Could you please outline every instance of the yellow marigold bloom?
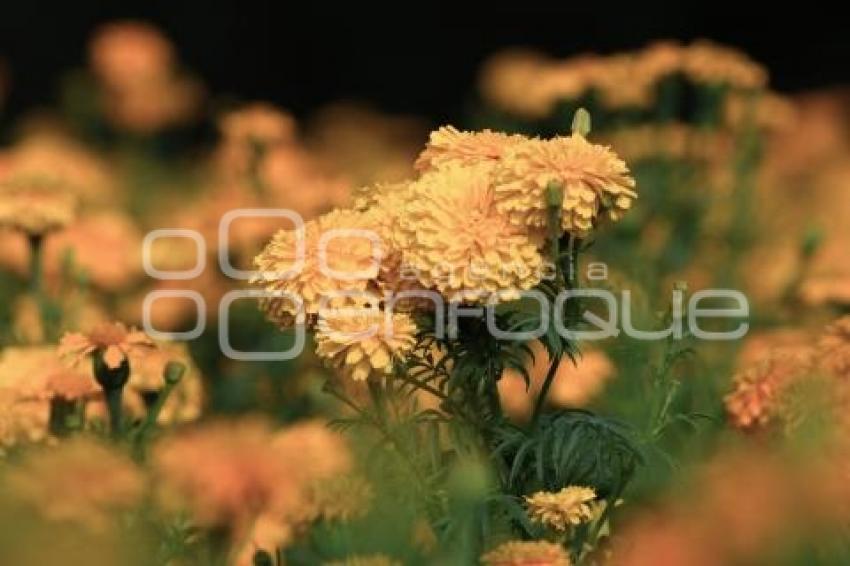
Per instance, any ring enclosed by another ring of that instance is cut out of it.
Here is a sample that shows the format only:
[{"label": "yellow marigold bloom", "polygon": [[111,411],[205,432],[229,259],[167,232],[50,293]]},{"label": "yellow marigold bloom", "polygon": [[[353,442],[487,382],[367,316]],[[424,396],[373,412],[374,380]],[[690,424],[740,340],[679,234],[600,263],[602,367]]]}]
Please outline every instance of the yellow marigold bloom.
[{"label": "yellow marigold bloom", "polygon": [[692,80],[699,83],[714,84],[723,84],[742,89],[756,89],[765,87],[767,82],[767,72],[762,66],[752,60],[743,53],[735,49],[719,45],[709,41],[702,40],[695,42],[686,48],[683,61],[683,71]]},{"label": "yellow marigold bloom", "polygon": [[385,555],[379,554],[373,555],[352,556],[340,561],[333,561],[324,563],[324,566],[401,566],[402,563]]},{"label": "yellow marigold bloom", "polygon": [[437,290],[451,300],[486,301],[491,294],[498,293],[504,300],[521,290],[530,289],[538,283],[542,274],[542,259],[536,243],[528,234],[525,228],[511,224],[506,216],[497,210],[496,191],[493,185],[490,165],[465,166],[449,165],[427,173],[412,185],[413,197],[399,223],[399,237],[410,244],[402,248],[405,261],[424,287]]},{"label": "yellow marigold bloom", "polygon": [[76,202],[73,195],[59,186],[41,179],[14,178],[0,184],[0,227],[9,227],[31,235],[40,235],[68,226],[74,219]]},{"label": "yellow marigold bloom", "polygon": [[56,447],[45,448],[27,455],[19,465],[9,471],[6,482],[14,496],[32,505],[49,520],[74,522],[95,530],[103,530],[115,523],[113,512],[131,508],[139,503],[144,491],[144,478],[130,458],[117,451],[86,438],[76,438],[63,443]]},{"label": "yellow marigold bloom", "polygon": [[527,139],[521,135],[512,135],[492,131],[488,129],[478,132],[461,131],[452,126],[444,126],[432,132],[425,149],[419,156],[414,166],[416,170],[422,172],[438,168],[444,164],[475,165],[479,163],[498,162],[503,156],[507,149]]},{"label": "yellow marigold bloom", "polygon": [[[375,221],[370,213],[350,210],[336,210],[304,224],[301,230],[280,230],[253,262],[261,274],[251,281],[269,292],[285,292],[302,300],[303,308],[301,312],[289,297],[264,297],[259,302],[269,319],[282,326],[290,326],[294,321],[303,322],[305,315],[312,319],[317,315],[324,301],[336,304],[343,299],[339,294],[349,292],[365,292],[378,274],[383,254],[383,243],[373,241],[380,238],[375,230]],[[303,265],[295,272],[282,279],[287,272],[298,268],[297,242],[303,242]]]},{"label": "yellow marigold bloom", "polygon": [[326,360],[345,376],[357,381],[390,376],[396,363],[401,361],[414,349],[416,338],[416,326],[409,314],[399,312],[387,313],[379,309],[363,305],[323,309],[319,313],[315,337],[317,355]]},{"label": "yellow marigold bloom", "polygon": [[563,230],[580,237],[585,236],[603,214],[616,221],[628,210],[637,196],[634,179],[630,175],[627,165],[608,147],[589,143],[582,135],[574,134],[569,137],[559,137],[548,140],[530,140],[511,149],[496,172],[495,196],[497,209],[506,214],[514,225],[545,228],[547,220],[547,187],[552,183],[559,185],[563,192],[561,223]]},{"label": "yellow marigold bloom", "polygon": [[850,316],[845,316],[835,321],[827,327],[818,342],[816,355],[818,363],[823,367],[837,376],[850,379]]},{"label": "yellow marigold bloom", "polygon": [[576,486],[568,486],[557,492],[547,492],[541,491],[525,498],[529,514],[532,520],[558,531],[564,531],[571,527],[593,520],[597,510],[596,493],[592,488]]},{"label": "yellow marigold bloom", "polygon": [[559,544],[543,541],[510,541],[502,544],[481,557],[481,561],[484,566],[570,566],[571,562],[568,554]]},{"label": "yellow marigold bloom", "polygon": [[258,102],[228,113],[219,120],[219,129],[227,142],[246,144],[257,143],[265,145],[270,145],[293,141],[295,134],[295,121],[292,116],[279,110],[270,104]]},{"label": "yellow marigold bloom", "polygon": [[102,352],[104,361],[110,369],[116,369],[126,360],[130,357],[143,354],[151,349],[156,348],[155,343],[143,332],[133,329],[128,330],[126,326],[119,322],[100,323],[85,334],[70,332],[65,334],[60,341],[59,355],[70,357],[74,366],[84,358],[96,352]]}]

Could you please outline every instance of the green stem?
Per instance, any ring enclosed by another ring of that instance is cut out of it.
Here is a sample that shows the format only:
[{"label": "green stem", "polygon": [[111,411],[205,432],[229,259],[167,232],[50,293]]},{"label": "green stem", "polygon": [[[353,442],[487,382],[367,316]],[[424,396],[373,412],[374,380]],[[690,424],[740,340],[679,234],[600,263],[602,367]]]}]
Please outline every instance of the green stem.
[{"label": "green stem", "polygon": [[547,396],[555,377],[560,361],[560,356],[554,356],[551,362],[542,386],[535,403],[531,421],[531,428],[534,428],[537,424],[542,414]]},{"label": "green stem", "polygon": [[50,340],[51,324],[49,308],[44,290],[43,259],[43,235],[39,234],[29,234],[30,258],[30,291],[33,298],[36,302],[41,323],[44,340]]},{"label": "green stem", "polygon": [[123,413],[122,399],[123,387],[113,388],[104,389],[104,393],[109,417],[111,435],[113,439],[119,439],[122,433]]}]

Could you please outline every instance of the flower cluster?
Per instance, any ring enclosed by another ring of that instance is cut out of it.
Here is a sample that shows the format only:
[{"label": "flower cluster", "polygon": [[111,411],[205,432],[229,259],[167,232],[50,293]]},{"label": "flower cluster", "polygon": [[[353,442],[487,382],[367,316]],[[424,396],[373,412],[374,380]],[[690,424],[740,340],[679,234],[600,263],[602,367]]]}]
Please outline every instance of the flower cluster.
[{"label": "flower cluster", "polygon": [[[544,246],[547,238],[586,237],[602,219],[618,220],[636,199],[635,183],[626,165],[609,148],[591,143],[578,133],[548,140],[493,132],[464,132],[448,126],[435,131],[415,164],[420,176],[407,182],[374,186],[357,192],[355,209],[337,209],[298,228],[279,231],[254,262],[259,271],[253,282],[266,291],[260,303],[269,318],[283,327],[302,322],[315,326],[319,355],[356,380],[390,373],[393,363],[412,351],[416,329],[408,314],[395,313],[385,304],[426,308],[427,300],[395,301],[378,293],[431,292],[450,302],[479,303],[508,301],[539,283],[544,275]],[[548,224],[553,211],[558,218],[554,237]],[[374,312],[353,314],[345,311],[366,306]],[[381,338],[368,329],[384,326]],[[552,203],[552,189],[560,198]]]}]

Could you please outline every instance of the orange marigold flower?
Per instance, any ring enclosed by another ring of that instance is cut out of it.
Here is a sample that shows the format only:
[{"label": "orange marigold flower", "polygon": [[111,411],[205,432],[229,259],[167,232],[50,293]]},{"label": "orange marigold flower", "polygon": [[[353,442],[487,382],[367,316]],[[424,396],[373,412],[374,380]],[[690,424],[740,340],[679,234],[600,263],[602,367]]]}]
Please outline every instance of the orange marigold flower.
[{"label": "orange marigold flower", "polygon": [[307,423],[274,432],[263,421],[251,421],[214,423],[167,438],[154,448],[153,464],[158,474],[163,503],[173,508],[188,508],[201,526],[229,528],[235,540],[247,534],[253,522],[261,517],[284,524],[304,516],[308,484],[344,473],[350,468],[350,458],[343,440],[318,423]]},{"label": "orange marigold flower", "polygon": [[386,313],[382,310],[364,305],[323,309],[319,313],[315,337],[317,354],[346,376],[356,381],[390,376],[396,363],[400,362],[412,351],[416,341],[416,326],[409,314],[401,312]]},{"label": "orange marigold flower", "polygon": [[511,135],[492,131],[488,129],[478,132],[461,131],[452,126],[444,126],[432,132],[425,149],[419,156],[414,166],[420,172],[438,168],[443,165],[453,163],[461,165],[473,165],[484,162],[496,162],[500,160],[507,149],[527,139],[520,135]]},{"label": "orange marigold flower", "polygon": [[[288,326],[295,322],[304,322],[305,315],[314,318],[325,301],[335,305],[342,299],[341,294],[353,292],[365,292],[378,274],[384,246],[372,241],[377,235],[374,218],[370,213],[350,210],[336,210],[306,223],[300,230],[280,230],[253,262],[261,273],[251,281],[269,292],[285,292],[304,301],[301,312],[289,297],[263,297],[259,303],[270,319],[281,326]],[[299,266],[298,243],[303,244],[303,264],[297,273],[285,273]]]},{"label": "orange marigold flower", "polygon": [[99,395],[101,390],[91,376],[86,374],[70,370],[65,370],[49,374],[46,379],[45,388],[47,392],[51,397],[64,399],[70,401],[93,398]]},{"label": "orange marigold flower", "polygon": [[34,178],[14,178],[0,184],[0,227],[8,227],[36,236],[65,227],[74,220],[76,201],[72,194],[54,183]]},{"label": "orange marigold flower", "polygon": [[85,334],[71,332],[64,335],[60,342],[59,355],[71,357],[74,365],[80,362],[85,357],[97,352],[102,352],[104,361],[110,369],[116,369],[131,356],[139,355],[157,346],[144,332],[128,328],[118,321],[98,324]]},{"label": "orange marigold flower", "polygon": [[481,561],[484,566],[570,566],[571,562],[568,554],[559,544],[543,541],[510,541],[502,544],[481,557]]},{"label": "orange marigold flower", "polygon": [[743,53],[735,49],[719,45],[709,41],[701,40],[693,43],[686,48],[682,65],[684,73],[691,79],[698,83],[715,84],[725,84],[736,88],[749,89],[763,88],[767,82],[767,72],[763,67],[752,60]]},{"label": "orange marigold flower", "polygon": [[159,80],[170,72],[173,64],[174,55],[172,46],[167,38],[154,27],[142,22],[124,21],[111,23],[101,27],[92,39],[89,49],[91,66],[99,79],[112,88],[128,88],[151,81]]},{"label": "orange marigold flower", "polygon": [[510,299],[520,291],[535,287],[542,275],[542,259],[536,241],[531,238],[524,227],[513,225],[497,208],[497,194],[492,181],[492,166],[480,164],[475,166],[448,165],[425,174],[413,184],[411,201],[399,221],[398,239],[406,244],[401,246],[404,261],[425,288],[436,289],[451,300],[485,301],[495,293],[502,299]]},{"label": "orange marigold flower", "polygon": [[85,438],[76,438],[63,443],[57,447],[46,448],[27,455],[21,463],[9,472],[6,481],[15,497],[32,505],[48,519],[58,521],[68,521],[81,524],[93,530],[103,530],[115,523],[112,512],[131,508],[139,503],[144,491],[144,478],[130,458],[117,451]]},{"label": "orange marigold flower", "polygon": [[568,137],[559,137],[548,140],[530,140],[509,149],[496,173],[495,194],[496,207],[516,225],[544,229],[547,221],[547,186],[555,183],[563,192],[561,223],[563,230],[580,237],[585,236],[603,214],[616,221],[628,210],[637,196],[634,179],[630,175],[627,165],[608,147],[589,143],[582,135],[574,134]]},{"label": "orange marigold flower", "polygon": [[270,104],[258,102],[228,113],[219,120],[219,129],[227,142],[246,144],[256,143],[266,145],[289,142],[293,140],[295,135],[295,121],[292,116],[279,110]]},{"label": "orange marigold flower", "polygon": [[782,415],[784,401],[783,397],[789,386],[810,367],[809,357],[795,354],[776,353],[761,363],[736,374],[734,378],[735,389],[724,398],[726,409],[734,426],[745,429],[765,426],[774,419]]}]

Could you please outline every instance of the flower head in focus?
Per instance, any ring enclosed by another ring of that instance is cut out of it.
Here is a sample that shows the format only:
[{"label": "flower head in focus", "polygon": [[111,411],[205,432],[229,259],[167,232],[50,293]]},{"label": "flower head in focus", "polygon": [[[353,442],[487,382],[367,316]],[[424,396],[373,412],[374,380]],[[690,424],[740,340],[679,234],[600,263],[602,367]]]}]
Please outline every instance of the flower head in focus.
[{"label": "flower head in focus", "polygon": [[481,563],[485,566],[570,566],[571,562],[568,554],[560,545],[545,541],[509,541],[484,554],[481,558]]},{"label": "flower head in focus", "polygon": [[[383,252],[381,242],[376,242],[375,222],[371,213],[349,210],[336,210],[306,223],[301,229],[279,231],[253,262],[261,273],[251,281],[270,293],[286,293],[290,296],[275,297],[269,296],[261,298],[260,303],[268,318],[282,326],[288,326],[295,322],[304,322],[305,316],[315,318],[324,302],[335,305],[341,300],[340,293],[365,292],[378,274]],[[298,268],[299,244],[303,246],[303,263],[295,273],[285,273]],[[304,301],[300,310],[291,297]]]},{"label": "flower head in focus", "polygon": [[396,363],[403,360],[414,348],[416,339],[416,326],[409,314],[401,312],[386,313],[382,310],[364,305],[322,309],[319,313],[315,337],[317,355],[326,360],[344,375],[356,381],[390,376]]},{"label": "flower head in focus", "polygon": [[411,187],[411,200],[399,222],[399,236],[410,245],[401,247],[405,263],[415,272],[420,284],[425,288],[436,289],[451,300],[485,301],[494,293],[505,299],[515,296],[519,291],[530,289],[538,283],[542,274],[542,259],[537,244],[522,227],[511,224],[506,216],[497,209],[497,197],[492,180],[492,166],[480,165],[464,167],[452,164],[424,174]]},{"label": "flower head in focus", "polygon": [[532,520],[558,531],[565,531],[571,527],[590,521],[594,518],[597,509],[595,492],[592,488],[576,486],[568,486],[557,492],[549,492],[541,491],[525,498],[529,514]]},{"label": "flower head in focus", "polygon": [[514,225],[545,229],[547,218],[547,187],[555,183],[563,192],[561,223],[563,230],[580,237],[589,233],[600,216],[605,215],[612,220],[619,220],[630,207],[637,194],[634,189],[635,183],[625,163],[609,148],[591,143],[578,133],[567,137],[559,137],[547,140],[531,140],[513,147],[507,153],[496,173],[495,196],[497,209],[505,214]]},{"label": "flower head in focus", "polygon": [[144,478],[130,458],[110,448],[85,438],[77,438],[66,442],[55,448],[46,448],[27,455],[19,466],[9,472],[6,480],[17,498],[32,505],[48,519],[78,523],[94,530],[103,530],[112,523],[112,513],[119,510],[128,509],[139,503],[144,491]]},{"label": "flower head in focus", "polygon": [[520,135],[511,135],[493,131],[486,129],[479,132],[473,132],[461,131],[452,126],[444,126],[432,132],[425,149],[419,156],[414,166],[416,170],[422,172],[438,168],[446,164],[475,165],[479,163],[496,162],[500,160],[507,149],[527,139]]},{"label": "flower head in focus", "polygon": [[77,364],[85,357],[99,352],[103,354],[103,360],[109,369],[115,369],[121,366],[129,357],[141,354],[156,347],[155,343],[143,332],[133,329],[129,329],[120,322],[107,322],[96,325],[88,333],[66,333],[61,339],[59,351],[59,356],[67,356],[71,358],[73,363]]}]

